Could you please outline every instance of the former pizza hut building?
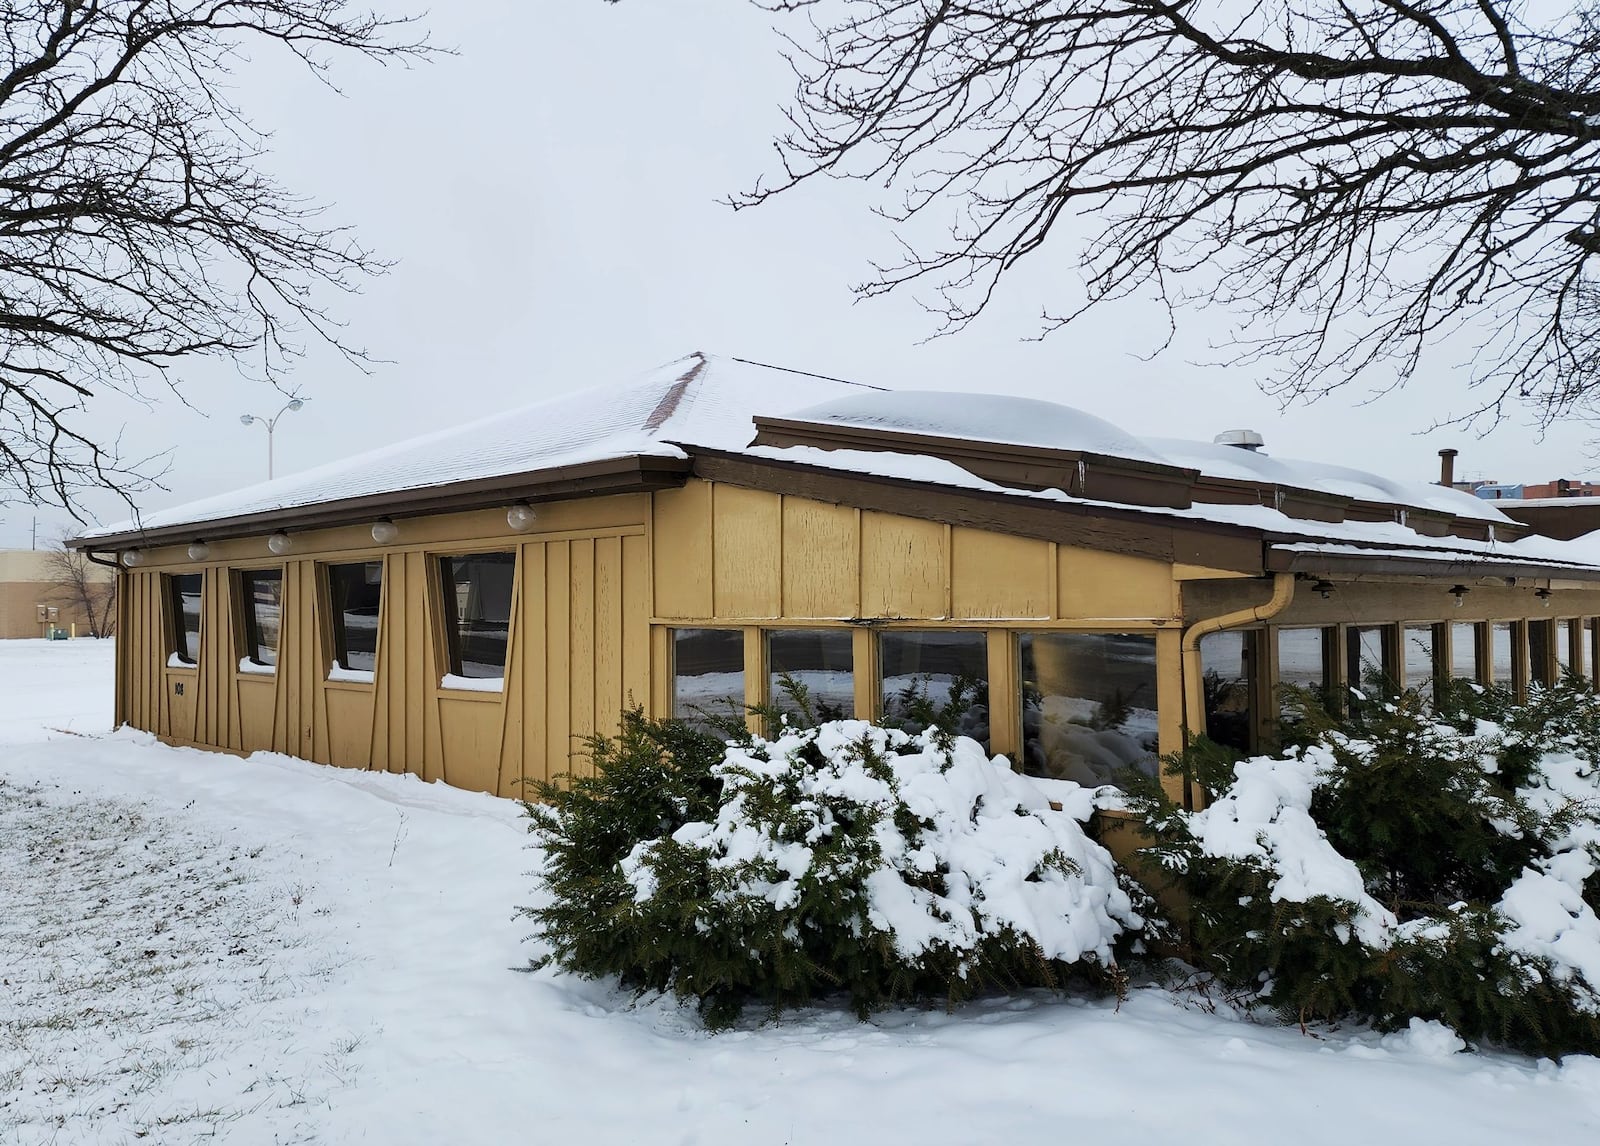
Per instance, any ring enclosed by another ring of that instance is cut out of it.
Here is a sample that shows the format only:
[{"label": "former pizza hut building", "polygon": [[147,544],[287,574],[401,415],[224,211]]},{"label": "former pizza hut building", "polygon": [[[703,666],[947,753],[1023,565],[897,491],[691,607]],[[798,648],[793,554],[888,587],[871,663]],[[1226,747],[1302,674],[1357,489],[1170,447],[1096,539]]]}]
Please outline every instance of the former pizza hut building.
[{"label": "former pizza hut building", "polygon": [[265,748],[343,767],[388,770],[515,797],[525,782],[585,767],[584,738],[612,731],[632,704],[660,716],[785,701],[783,673],[805,684],[818,715],[895,716],[913,695],[968,694],[965,729],[1030,773],[1098,784],[1180,748],[1191,729],[1246,750],[1272,746],[1286,717],[1288,684],[1340,696],[1373,673],[1405,685],[1463,677],[1524,688],[1566,672],[1600,673],[1600,567],[1582,543],[1553,541],[1461,491],[1269,455],[1248,431],[1203,441],[1141,439],[1099,419],[1049,402],[989,395],[889,391],[698,353],[631,384],[560,398],[86,535],[74,543],[120,563],[116,719],[175,743],[242,752]]}]

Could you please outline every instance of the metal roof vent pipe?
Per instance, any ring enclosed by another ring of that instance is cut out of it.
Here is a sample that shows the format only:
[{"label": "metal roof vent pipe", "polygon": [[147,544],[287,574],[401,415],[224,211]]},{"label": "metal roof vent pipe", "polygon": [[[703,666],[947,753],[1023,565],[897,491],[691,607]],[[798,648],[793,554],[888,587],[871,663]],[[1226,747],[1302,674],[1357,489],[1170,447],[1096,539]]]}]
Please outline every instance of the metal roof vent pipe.
[{"label": "metal roof vent pipe", "polygon": [[1247,429],[1237,429],[1223,432],[1216,435],[1213,440],[1215,444],[1231,446],[1253,452],[1261,450],[1264,445],[1264,439],[1259,432]]},{"label": "metal roof vent pipe", "polygon": [[1437,451],[1440,459],[1440,477],[1438,485],[1448,488],[1454,488],[1454,461],[1460,451],[1453,448],[1444,448]]}]

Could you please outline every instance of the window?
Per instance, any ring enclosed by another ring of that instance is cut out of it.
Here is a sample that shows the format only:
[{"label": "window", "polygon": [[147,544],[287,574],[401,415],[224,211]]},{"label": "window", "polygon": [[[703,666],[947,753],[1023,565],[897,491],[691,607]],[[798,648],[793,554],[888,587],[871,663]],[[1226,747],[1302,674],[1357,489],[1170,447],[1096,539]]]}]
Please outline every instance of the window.
[{"label": "window", "polygon": [[853,634],[847,629],[820,629],[816,630],[775,630],[767,634],[770,703],[783,713],[794,714],[799,708],[783,688],[782,680],[785,675],[805,688],[811,713],[817,720],[848,719],[854,715]]},{"label": "window", "polygon": [[1202,669],[1206,735],[1215,742],[1245,753],[1252,750],[1252,672],[1250,658],[1253,642],[1250,634],[1236,630],[1211,633],[1202,638],[1199,647]]},{"label": "window", "polygon": [[713,719],[742,720],[745,712],[744,651],[744,632],[736,629],[675,629],[673,635],[673,716],[710,732]]},{"label": "window", "polygon": [[1350,687],[1371,696],[1381,695],[1392,690],[1392,662],[1388,654],[1385,630],[1381,627],[1352,627],[1347,630],[1347,680]]},{"label": "window", "polygon": [[328,566],[327,573],[334,647],[334,677],[347,673],[345,679],[371,679],[376,667],[376,650],[382,586],[383,565],[381,561]]},{"label": "window", "polygon": [[989,746],[987,634],[977,630],[930,630],[926,631],[891,631],[880,634],[879,650],[882,709],[884,718],[914,733],[926,729],[930,707],[934,715],[954,702],[958,710],[953,731]]},{"label": "window", "polygon": [[1403,633],[1403,663],[1405,684],[1409,689],[1430,689],[1435,682],[1434,645],[1434,627],[1430,625],[1411,625],[1405,627]]},{"label": "window", "polygon": [[1053,633],[1020,636],[1023,726],[1023,769],[1030,774],[1072,780],[1087,786],[1117,783],[1129,768],[1154,777],[1157,773],[1158,724],[1155,637],[1143,634]]},{"label": "window", "polygon": [[168,663],[192,666],[197,663],[200,646],[201,609],[203,574],[168,575],[166,581],[171,648]]},{"label": "window", "polygon": [[1559,623],[1559,667],[1563,676],[1570,675],[1581,676],[1584,670],[1583,622],[1579,620],[1566,620]]},{"label": "window", "polygon": [[1279,676],[1279,719],[1296,720],[1301,716],[1303,701],[1299,696],[1306,694],[1325,706],[1329,705],[1325,630],[1319,628],[1309,629],[1277,629]]},{"label": "window", "polygon": [[1513,672],[1514,653],[1513,622],[1493,622],[1491,626],[1491,663],[1492,681],[1496,684],[1510,686],[1517,679]]},{"label": "window", "polygon": [[1555,623],[1547,620],[1526,621],[1532,682],[1546,686],[1554,683],[1554,666],[1557,656]]},{"label": "window", "polygon": [[244,654],[239,666],[242,671],[250,671],[254,668],[271,669],[278,663],[282,597],[282,574],[280,569],[243,571],[239,577],[244,635]]},{"label": "window", "polygon": [[1471,623],[1452,623],[1451,628],[1451,671],[1453,679],[1475,681],[1483,679],[1478,656],[1478,640],[1479,626]]},{"label": "window", "polygon": [[440,559],[450,676],[460,679],[497,680],[504,678],[507,656],[512,591],[515,569],[515,554],[507,552],[444,557]]}]

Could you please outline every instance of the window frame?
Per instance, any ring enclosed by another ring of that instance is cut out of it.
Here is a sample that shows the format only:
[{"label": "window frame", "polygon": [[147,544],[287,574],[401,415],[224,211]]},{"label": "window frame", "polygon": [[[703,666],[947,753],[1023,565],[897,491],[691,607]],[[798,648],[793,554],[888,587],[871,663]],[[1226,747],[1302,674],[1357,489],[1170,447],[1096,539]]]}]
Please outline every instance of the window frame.
[{"label": "window frame", "polygon": [[[328,668],[324,678],[334,683],[369,684],[375,680],[381,641],[381,627],[386,580],[386,562],[381,557],[350,561],[320,563],[319,570],[320,601],[325,606]],[[372,669],[356,669],[348,666],[348,640],[342,620],[345,611],[335,598],[336,571],[342,569],[362,569],[375,564],[380,572],[378,587],[378,625],[375,629]],[[360,679],[354,675],[336,676],[336,670],[345,674],[365,674]]]},{"label": "window frame", "polygon": [[[758,647],[763,655],[759,663],[751,666],[751,625],[684,623],[664,626],[666,633],[666,718],[703,728],[699,717],[689,714],[680,715],[678,683],[678,635],[682,633],[717,632],[733,634],[739,638],[741,679],[738,700],[742,715],[748,726],[755,715],[749,712],[752,679],[760,679],[763,691],[760,704],[771,703],[766,691],[767,669],[765,661],[766,641],[764,628],[755,630],[759,636]],[[708,707],[705,711],[714,716],[720,715]]]},{"label": "window frame", "polygon": [[[282,565],[232,569],[233,598],[239,612],[235,632],[239,656],[235,666],[237,671],[249,675],[275,675],[283,656],[283,623],[282,606],[284,598],[285,570]],[[279,582],[278,600],[280,612],[277,642],[272,647],[274,662],[261,661],[256,655],[261,647],[259,620],[256,613],[252,583],[258,579],[275,579]],[[246,661],[256,667],[251,669],[242,667]]]},{"label": "window frame", "polygon": [[[205,576],[203,572],[163,574],[164,588],[163,598],[167,616],[166,630],[168,651],[166,668],[198,669],[199,652],[203,649]],[[195,643],[195,656],[191,659],[187,654],[188,644],[180,583],[192,578],[199,583],[199,607],[196,614]],[[181,662],[178,666],[171,663],[175,656]]]},{"label": "window frame", "polygon": [[[444,668],[436,687],[453,695],[470,694],[476,692],[503,693],[510,666],[511,636],[517,621],[517,585],[521,572],[521,546],[513,545],[510,549],[499,547],[433,553],[428,556],[433,600],[438,606],[441,663]],[[464,672],[458,604],[453,589],[456,583],[449,563],[498,556],[510,557],[510,593],[507,600],[506,638],[498,676],[471,677]],[[477,687],[445,684],[451,679],[484,682]]]}]

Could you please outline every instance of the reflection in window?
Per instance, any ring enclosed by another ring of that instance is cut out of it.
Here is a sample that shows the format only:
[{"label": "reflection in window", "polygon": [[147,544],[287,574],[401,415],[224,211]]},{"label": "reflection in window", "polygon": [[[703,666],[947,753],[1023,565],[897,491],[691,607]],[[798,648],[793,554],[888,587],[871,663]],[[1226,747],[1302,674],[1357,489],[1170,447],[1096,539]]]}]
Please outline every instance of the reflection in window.
[{"label": "reflection in window", "polygon": [[1600,630],[1596,626],[1595,618],[1585,618],[1582,622],[1583,642],[1590,683],[1600,687]]},{"label": "reflection in window", "polygon": [[1432,687],[1435,675],[1434,654],[1434,630],[1432,625],[1405,626],[1403,633],[1403,654],[1404,676],[1406,686],[1411,689],[1426,690]]},{"label": "reflection in window", "polygon": [[375,671],[377,638],[382,585],[383,563],[378,561],[328,566],[327,570],[334,641],[334,660],[337,668],[350,672],[370,674]]},{"label": "reflection in window", "polygon": [[1578,675],[1582,673],[1584,664],[1583,625],[1581,621],[1574,620],[1560,622],[1558,627],[1559,651],[1559,666],[1563,675]]},{"label": "reflection in window", "polygon": [[1452,675],[1454,679],[1477,681],[1482,675],[1479,668],[1477,643],[1479,626],[1471,623],[1452,623],[1451,628],[1451,655]]},{"label": "reflection in window", "polygon": [[1281,718],[1295,718],[1301,713],[1301,702],[1296,699],[1296,692],[1308,693],[1313,698],[1326,704],[1327,692],[1325,631],[1319,628],[1309,629],[1281,629],[1277,631],[1280,692],[1279,705]]},{"label": "reflection in window", "polygon": [[812,716],[817,720],[848,719],[854,714],[853,634],[848,630],[835,629],[780,630],[767,633],[770,703],[785,714],[796,715],[800,708],[782,686],[785,675],[805,689]]},{"label": "reflection in window", "polygon": [[712,629],[675,629],[673,635],[673,716],[709,731],[711,718],[741,720],[745,711],[744,656],[744,633],[740,630]]},{"label": "reflection in window", "polygon": [[183,664],[192,665],[197,662],[200,645],[200,627],[203,574],[170,575],[166,578],[171,649],[171,655]]},{"label": "reflection in window", "polygon": [[1251,752],[1251,678],[1250,655],[1252,643],[1250,635],[1241,631],[1233,630],[1210,633],[1201,639],[1199,649],[1201,661],[1206,735],[1213,741],[1242,753]]},{"label": "reflection in window", "polygon": [[879,641],[883,718],[913,732],[923,731],[928,722],[924,717],[929,706],[936,712],[955,701],[960,709],[954,731],[989,746],[987,635],[979,631],[950,630],[942,631],[894,631],[882,633]]},{"label": "reflection in window", "polygon": [[440,558],[451,676],[495,680],[505,675],[515,557],[514,553],[482,553]]},{"label": "reflection in window", "polygon": [[1491,669],[1493,682],[1502,685],[1510,685],[1514,682],[1513,663],[1514,658],[1511,622],[1494,622],[1491,626]]},{"label": "reflection in window", "polygon": [[244,657],[250,664],[267,667],[275,666],[278,662],[282,607],[282,574],[280,569],[244,571],[239,576],[240,580],[245,643]]},{"label": "reflection in window", "polygon": [[1049,633],[1021,635],[1021,673],[1023,696],[1023,767],[1030,774],[1070,780],[1088,786],[1116,783],[1129,768],[1151,776],[1157,775],[1158,722],[1155,636],[1143,634]]}]

